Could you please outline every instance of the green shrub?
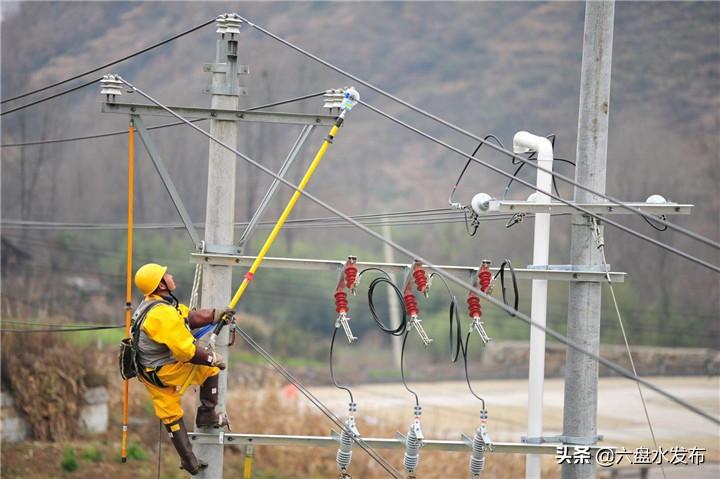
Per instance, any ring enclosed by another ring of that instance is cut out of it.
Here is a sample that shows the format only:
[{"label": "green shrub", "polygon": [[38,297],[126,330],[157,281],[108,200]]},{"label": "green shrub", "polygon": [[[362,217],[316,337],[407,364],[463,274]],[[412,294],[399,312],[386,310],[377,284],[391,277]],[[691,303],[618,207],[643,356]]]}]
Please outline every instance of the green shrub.
[{"label": "green shrub", "polygon": [[98,463],[102,461],[103,457],[102,451],[96,447],[93,446],[83,451],[83,459],[88,462]]},{"label": "green shrub", "polygon": [[136,460],[140,461],[144,461],[148,459],[148,454],[144,450],[140,444],[133,442],[128,446],[127,453],[128,459]]},{"label": "green shrub", "polygon": [[75,450],[71,448],[66,448],[63,452],[63,457],[60,465],[62,469],[67,472],[72,472],[76,471],[79,467],[79,465],[75,455]]}]

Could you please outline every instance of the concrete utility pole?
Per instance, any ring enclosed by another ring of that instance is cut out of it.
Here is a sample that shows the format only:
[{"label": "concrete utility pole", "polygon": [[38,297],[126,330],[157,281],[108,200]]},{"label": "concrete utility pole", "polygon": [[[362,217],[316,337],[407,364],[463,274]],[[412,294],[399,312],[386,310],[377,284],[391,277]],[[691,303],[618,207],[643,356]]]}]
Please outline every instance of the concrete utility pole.
[{"label": "concrete utility pole", "polygon": [[[230,253],[234,240],[233,222],[234,218],[236,163],[235,154],[210,140],[205,228],[205,246],[207,251],[221,251],[225,249]],[[220,16],[217,22],[218,37],[216,55],[216,63],[205,66],[205,70],[212,72],[211,109],[237,110],[239,96],[237,55],[240,21],[228,16]],[[203,265],[202,307],[223,308],[231,299],[232,267],[215,265]],[[196,444],[194,448],[198,457],[208,463],[208,467],[197,476],[203,479],[222,479],[223,469],[223,443],[219,440],[212,444]],[[235,121],[213,119],[210,126],[210,135],[229,145],[236,146],[238,125]],[[227,370],[220,373],[217,412],[223,414],[226,410]],[[217,340],[217,350],[226,360],[229,370],[228,351],[229,328],[224,328]],[[199,432],[221,433],[219,429],[208,429]]]},{"label": "concrete utility pole", "polygon": [[[398,297],[391,288],[387,288],[390,327],[395,328],[399,327],[401,321],[400,314],[400,306]],[[401,362],[402,336],[391,336],[391,341],[394,363],[399,369]],[[391,263],[395,262],[393,249],[387,243],[383,243],[384,262]],[[392,239],[390,226],[386,223],[387,219],[383,223],[383,235],[388,239]],[[395,284],[395,275],[390,274],[391,281]]]},{"label": "concrete utility pole", "polygon": [[[586,5],[582,64],[575,177],[576,182],[600,192],[605,193],[612,49],[613,43],[614,1],[588,1]],[[597,407],[598,365],[596,361],[568,347],[566,356],[564,402],[563,441],[570,444],[594,444],[597,440]],[[570,340],[597,354],[599,350],[600,332],[601,294],[602,282],[572,282],[569,288],[567,335]],[[583,269],[604,269],[601,252],[598,248],[591,219],[577,214],[572,216],[571,235],[571,262],[574,266],[583,265]],[[596,464],[563,464],[562,479],[587,479],[596,477]],[[579,203],[599,202],[600,199],[576,187],[574,193],[574,202]],[[596,233],[602,238],[602,228]]]}]

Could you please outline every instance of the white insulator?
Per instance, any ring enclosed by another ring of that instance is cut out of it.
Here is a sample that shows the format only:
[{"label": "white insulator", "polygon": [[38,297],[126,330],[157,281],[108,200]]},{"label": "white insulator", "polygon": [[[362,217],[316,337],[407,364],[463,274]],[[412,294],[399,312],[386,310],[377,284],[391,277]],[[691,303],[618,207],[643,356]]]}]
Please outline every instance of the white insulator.
[{"label": "white insulator", "polygon": [[478,193],[472,198],[471,202],[471,206],[473,210],[476,214],[481,214],[489,209],[489,204],[491,200],[491,196],[485,193]]},{"label": "white insulator", "polygon": [[414,473],[418,466],[419,460],[419,451],[422,446],[422,434],[419,430],[420,427],[418,423],[414,423],[410,428],[406,440],[403,462],[406,474],[414,474]]},{"label": "white insulator", "polygon": [[658,194],[654,194],[647,198],[646,203],[660,204],[664,204],[668,201],[662,196]]},{"label": "white insulator", "polygon": [[342,472],[346,472],[352,460],[352,452],[353,440],[350,433],[347,430],[343,429],[340,440],[340,446],[337,451],[336,456],[336,462],[338,469]]},{"label": "white insulator", "polygon": [[472,478],[475,479],[479,478],[485,466],[485,458],[484,453],[485,449],[485,445],[480,428],[478,428],[475,433],[472,444],[472,451],[469,466],[469,470]]}]

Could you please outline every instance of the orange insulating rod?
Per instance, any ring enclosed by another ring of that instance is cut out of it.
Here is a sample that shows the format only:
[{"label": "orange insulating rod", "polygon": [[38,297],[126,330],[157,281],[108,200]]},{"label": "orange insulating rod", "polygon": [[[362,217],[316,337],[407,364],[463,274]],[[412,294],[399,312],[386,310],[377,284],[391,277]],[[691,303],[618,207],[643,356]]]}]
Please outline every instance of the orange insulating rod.
[{"label": "orange insulating rod", "polygon": [[[133,243],[133,223],[134,167],[134,125],[131,120],[128,132],[128,192],[127,225],[127,258],[126,281],[125,324],[126,337],[130,337],[130,326],[132,311],[132,265]],[[122,431],[121,460],[123,464],[127,461],[127,445],[129,398],[129,380],[124,380],[123,390],[122,419]]]}]

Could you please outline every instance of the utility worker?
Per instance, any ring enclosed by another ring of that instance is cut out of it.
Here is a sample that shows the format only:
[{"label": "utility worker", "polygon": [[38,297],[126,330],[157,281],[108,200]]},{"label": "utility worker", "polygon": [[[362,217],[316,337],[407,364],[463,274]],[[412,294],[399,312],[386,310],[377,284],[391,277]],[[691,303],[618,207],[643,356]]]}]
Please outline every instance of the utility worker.
[{"label": "utility worker", "polygon": [[221,355],[213,352],[208,352],[197,344],[190,330],[233,317],[234,311],[230,310],[198,309],[190,311],[185,305],[179,303],[173,292],[176,288],[173,276],[167,272],[167,267],[152,263],[139,267],[135,276],[135,284],[145,297],[133,315],[133,331],[140,327],[137,345],[138,363],[138,378],[144,384],[151,396],[156,415],[164,424],[181,460],[181,467],[193,475],[208,466],[194,456],[183,418],[180,395],[178,391],[183,385],[200,385],[200,404],[196,416],[196,425],[200,428],[227,426],[227,418],[215,413],[218,397],[218,373],[227,366]]}]

